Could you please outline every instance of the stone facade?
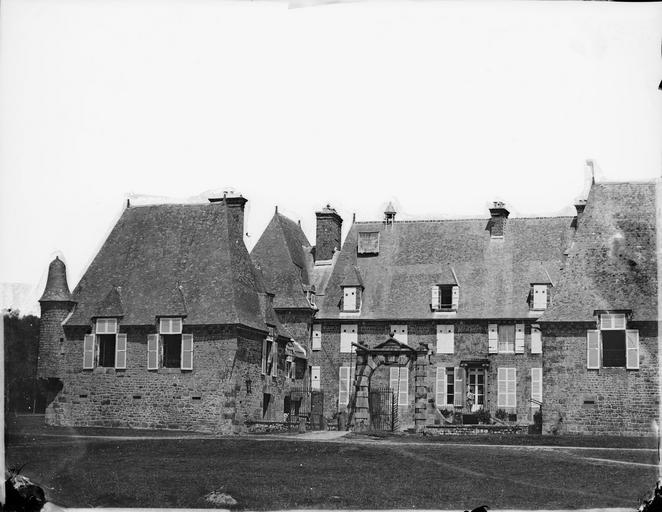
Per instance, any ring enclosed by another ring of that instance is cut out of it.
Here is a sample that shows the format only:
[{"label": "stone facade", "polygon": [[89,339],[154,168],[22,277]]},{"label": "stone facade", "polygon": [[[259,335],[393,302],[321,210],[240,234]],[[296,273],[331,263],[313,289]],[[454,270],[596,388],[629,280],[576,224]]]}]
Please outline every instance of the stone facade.
[{"label": "stone facade", "polygon": [[[434,404],[436,395],[436,367],[459,367],[462,361],[484,359],[490,363],[486,371],[484,409],[494,415],[498,409],[517,414],[518,420],[531,423],[535,409],[529,400],[531,396],[531,368],[542,368],[542,354],[531,354],[531,320],[517,322],[525,324],[525,338],[524,353],[519,354],[507,353],[490,354],[488,350],[488,321],[452,321],[448,320],[442,323],[455,325],[454,354],[437,353],[436,322],[419,321],[408,323],[408,345],[417,349],[420,343],[426,343],[432,352],[427,363],[425,384],[427,388],[428,403]],[[353,372],[356,365],[356,354],[340,352],[341,323],[323,322],[322,327],[322,342],[320,350],[312,351],[309,364],[321,367],[321,385],[325,392],[325,416],[330,417],[346,408],[338,407],[339,371],[340,366],[350,366]],[[498,407],[498,368],[516,368],[516,408]],[[373,347],[389,338],[391,324],[405,322],[358,322],[358,341]],[[415,394],[414,364],[410,364],[408,390],[410,404],[400,407],[401,428],[413,427],[415,408],[414,404]],[[372,375],[371,386],[388,386],[390,382],[390,367],[380,366]],[[452,410],[454,406],[436,406]]]},{"label": "stone facade", "polygon": [[64,426],[94,426],[193,430],[220,433],[230,433],[242,430],[247,422],[264,420],[263,393],[272,394],[271,409],[265,413],[276,416],[283,406],[283,390],[287,388],[284,372],[284,344],[279,346],[279,369],[277,377],[261,375],[262,343],[264,337],[261,333],[229,326],[192,326],[184,330],[194,335],[193,371],[174,368],[162,368],[147,371],[147,335],[154,332],[154,328],[128,327],[127,332],[127,369],[120,369],[99,367],[89,370],[82,369],[84,330],[72,330],[65,342],[67,346],[63,363],[63,388],[47,411],[46,423]]},{"label": "stone facade", "polygon": [[543,433],[548,433],[644,435],[654,435],[653,422],[659,415],[659,366],[657,322],[640,322],[628,324],[628,329],[639,329],[639,369],[613,368],[587,369],[587,329],[595,329],[595,323],[544,324],[543,349],[545,356],[543,362],[543,385],[545,392],[543,423]]}]

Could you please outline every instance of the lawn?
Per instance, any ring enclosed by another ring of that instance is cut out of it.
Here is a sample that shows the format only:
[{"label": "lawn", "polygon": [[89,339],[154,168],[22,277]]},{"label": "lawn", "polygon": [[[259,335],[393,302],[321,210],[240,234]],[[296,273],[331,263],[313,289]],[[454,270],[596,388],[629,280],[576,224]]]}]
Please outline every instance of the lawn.
[{"label": "lawn", "polygon": [[7,461],[9,465],[27,464],[22,472],[44,486],[48,497],[58,505],[82,507],[209,507],[203,497],[214,490],[228,493],[237,500],[239,509],[336,508],[426,508],[466,509],[482,504],[501,509],[626,507],[636,509],[637,498],[648,494],[657,479],[656,456],[654,450],[575,450],[568,448],[536,448],[525,446],[458,446],[440,442],[423,445],[384,443],[351,438],[341,442],[313,442],[260,437],[235,437],[224,439],[111,440],[44,436],[47,432],[59,433],[63,428],[21,434],[10,428],[7,440]]}]

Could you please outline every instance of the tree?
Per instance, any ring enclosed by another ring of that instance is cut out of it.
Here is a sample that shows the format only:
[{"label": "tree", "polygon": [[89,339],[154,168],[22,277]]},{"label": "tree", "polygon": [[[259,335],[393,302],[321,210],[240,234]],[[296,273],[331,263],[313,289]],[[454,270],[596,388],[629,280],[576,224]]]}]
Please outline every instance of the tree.
[{"label": "tree", "polygon": [[21,316],[19,311],[15,310],[7,313],[3,316],[4,328],[5,385],[5,411],[20,412],[34,411],[40,388],[37,379],[37,364],[39,345],[39,333],[40,319],[34,315]]}]

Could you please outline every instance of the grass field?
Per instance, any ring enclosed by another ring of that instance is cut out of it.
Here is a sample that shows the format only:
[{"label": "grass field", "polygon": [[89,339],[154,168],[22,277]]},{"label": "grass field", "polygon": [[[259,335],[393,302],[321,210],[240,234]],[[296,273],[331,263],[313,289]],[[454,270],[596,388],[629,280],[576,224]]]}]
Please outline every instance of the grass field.
[{"label": "grass field", "polygon": [[237,508],[260,509],[298,508],[432,508],[463,509],[486,503],[493,508],[562,508],[637,507],[639,497],[649,494],[657,478],[656,453],[650,449],[600,450],[596,448],[578,450],[566,447],[496,446],[481,447],[443,443],[411,444],[354,437],[338,442],[314,442],[258,437],[235,437],[224,439],[103,440],[59,436],[65,429],[20,430],[15,426],[9,428],[7,440],[7,461],[9,465],[27,464],[22,472],[44,486],[49,499],[63,506],[184,507],[210,507],[203,497],[213,491],[227,492],[238,501]]}]

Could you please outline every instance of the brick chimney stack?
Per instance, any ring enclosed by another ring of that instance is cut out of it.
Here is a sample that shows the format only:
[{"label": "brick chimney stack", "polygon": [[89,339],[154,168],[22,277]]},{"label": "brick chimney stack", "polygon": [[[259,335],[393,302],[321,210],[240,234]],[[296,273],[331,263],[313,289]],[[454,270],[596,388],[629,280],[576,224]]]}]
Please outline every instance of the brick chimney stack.
[{"label": "brick chimney stack", "polygon": [[503,238],[504,235],[506,222],[510,212],[505,208],[505,202],[495,201],[492,208],[489,209],[491,217],[489,224],[489,227],[491,238]]},{"label": "brick chimney stack", "polygon": [[337,214],[336,210],[328,205],[320,211],[316,212],[317,225],[316,226],[316,237],[315,260],[331,260],[335,250],[340,250],[341,246],[341,234],[342,218]]}]

